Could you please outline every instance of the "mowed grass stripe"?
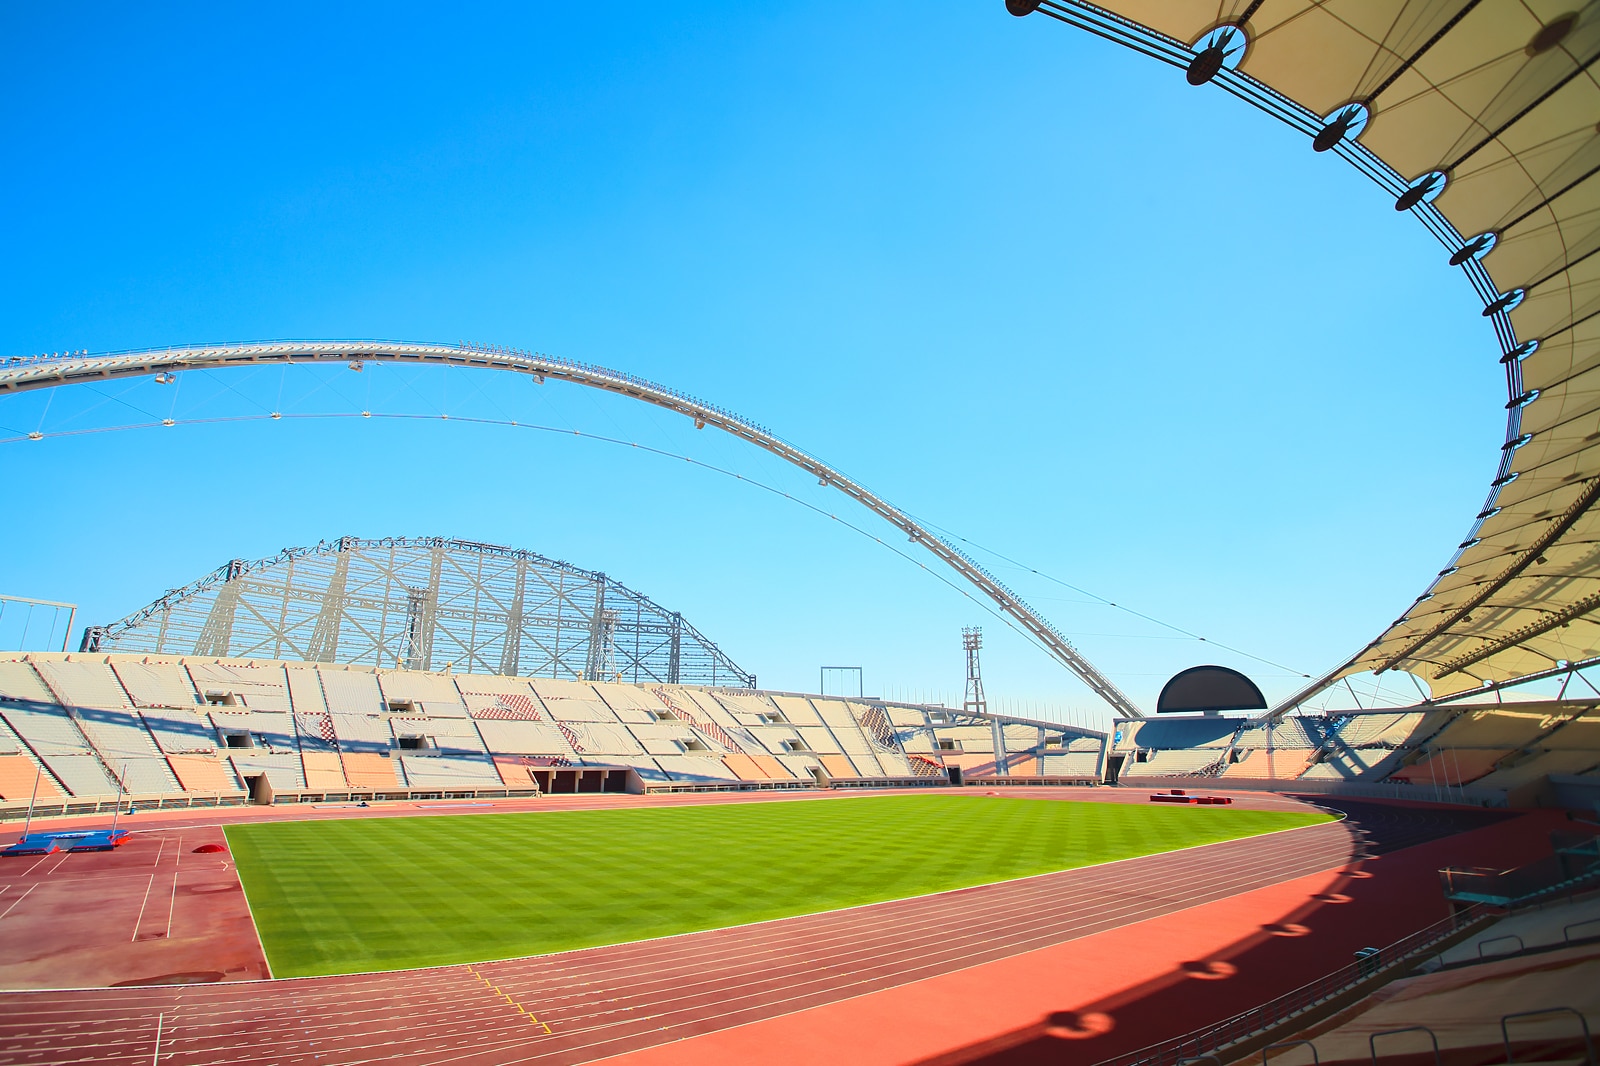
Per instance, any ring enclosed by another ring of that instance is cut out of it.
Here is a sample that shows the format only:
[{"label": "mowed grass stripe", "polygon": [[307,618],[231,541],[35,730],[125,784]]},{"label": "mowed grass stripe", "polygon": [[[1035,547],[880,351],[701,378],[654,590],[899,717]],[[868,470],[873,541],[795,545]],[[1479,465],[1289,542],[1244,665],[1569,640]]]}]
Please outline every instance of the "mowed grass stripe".
[{"label": "mowed grass stripe", "polygon": [[225,829],[273,971],[276,976],[305,976],[491,960],[690,932],[961,888],[1276,831],[1329,820],[1319,813],[1089,803],[962,795],[897,795],[791,802],[240,824]]}]

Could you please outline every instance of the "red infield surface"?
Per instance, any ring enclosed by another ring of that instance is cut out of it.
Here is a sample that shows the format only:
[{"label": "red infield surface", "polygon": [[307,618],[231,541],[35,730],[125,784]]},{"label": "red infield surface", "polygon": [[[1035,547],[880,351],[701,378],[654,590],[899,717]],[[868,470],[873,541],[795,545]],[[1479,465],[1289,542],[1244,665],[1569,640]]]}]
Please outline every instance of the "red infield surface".
[{"label": "red infield surface", "polygon": [[[1492,861],[1541,845],[1545,832],[1538,814],[1360,861],[1354,820],[920,898],[672,938],[509,961],[376,975],[239,983],[261,952],[239,921],[243,898],[224,855],[194,855],[188,849],[219,836],[219,818],[397,816],[648,803],[795,801],[802,795],[721,795],[662,797],[561,797],[475,808],[445,806],[166,812],[138,817],[145,832],[119,853],[72,856],[60,872],[97,869],[108,904],[99,923],[81,918],[99,896],[79,896],[79,908],[25,909],[50,879],[51,858],[30,875],[43,879],[27,897],[5,890],[18,909],[0,917],[0,975],[10,987],[147,980],[152,977],[216,983],[8,993],[0,997],[0,1063],[150,1062],[169,1063],[575,1063],[622,1054],[649,1063],[840,1061],[861,1062],[1094,1061],[1248,1006],[1347,961],[1353,946],[1396,939],[1443,913],[1434,870],[1445,862]],[[1390,848],[1470,827],[1472,815],[1370,806],[1359,817]],[[1023,795],[1148,803],[1143,791],[1022,790]],[[1297,801],[1261,794],[1237,794],[1239,806],[1287,806]],[[166,889],[154,916],[142,894]],[[63,942],[83,945],[60,957]]]}]

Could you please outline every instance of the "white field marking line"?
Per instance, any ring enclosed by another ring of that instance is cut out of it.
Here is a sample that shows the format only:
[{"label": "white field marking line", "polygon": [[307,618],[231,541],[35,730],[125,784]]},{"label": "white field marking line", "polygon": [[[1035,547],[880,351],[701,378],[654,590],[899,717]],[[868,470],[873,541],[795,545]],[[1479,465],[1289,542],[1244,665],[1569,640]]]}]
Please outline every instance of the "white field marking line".
[{"label": "white field marking line", "polygon": [[164,937],[170,940],[172,923],[175,910],[175,900],[182,859],[182,835],[180,834],[176,848],[176,858],[173,866],[171,895],[169,901],[169,912]]},{"label": "white field marking line", "polygon": [[[974,889],[1008,885],[1142,860],[1263,839],[1285,833],[1340,824],[1344,817],[1335,817],[1331,821],[1313,823],[1143,855],[1131,856],[1057,870],[925,893],[749,922],[624,941],[532,955],[512,956],[495,959],[475,961],[471,965],[486,965],[523,959],[549,959],[585,951],[649,943],[653,944],[715,931],[739,930],[797,919],[845,913],[869,907],[900,903]],[[394,970],[356,971],[332,975],[345,977],[384,973],[412,973],[442,967],[433,966]],[[286,978],[290,980],[304,980],[312,978]]]},{"label": "white field marking line", "polygon": [[[253,930],[257,939],[257,945],[260,950],[262,960],[267,972],[267,980],[273,980],[271,962],[260,934],[250,901],[248,891],[244,888],[242,876],[238,876],[236,871],[237,879],[244,899]],[[232,854],[232,846],[231,841],[227,841],[230,857]],[[233,982],[237,984],[245,984],[253,982]],[[224,831],[225,841],[227,839]]]},{"label": "white field marking line", "polygon": [[[641,1044],[635,1043],[624,1049],[603,1057],[609,1058],[665,1043],[670,1042],[672,1038],[666,1036],[667,1031],[674,1027],[675,1023],[652,1010],[652,1014],[645,1018],[632,1018],[622,1022],[609,1023],[587,1029],[573,1030],[563,1026],[560,1036],[579,1035],[590,1032],[601,1032],[608,1028],[614,1028],[630,1023],[637,1024],[645,1022],[651,1023],[648,1032],[633,1034],[617,1034],[608,1039],[575,1046],[565,1043],[559,1048],[549,1047],[549,1041],[541,1041],[537,1043],[544,1045],[543,1049],[535,1048],[533,1056],[506,1061],[533,1061],[553,1055],[566,1056],[576,1052],[626,1041],[634,1041],[645,1039],[654,1034],[661,1034],[655,1041]],[[900,982],[875,988],[868,988],[855,994],[826,999],[823,1003],[812,1003],[787,1011],[780,1011],[775,1014],[764,1014],[758,1018],[722,1027],[715,1031],[723,1031],[778,1017],[782,1017],[817,1007],[858,998],[889,987],[899,987],[929,979],[925,977],[906,982]],[[701,1023],[748,1013],[776,1003],[787,1003],[814,998],[820,993],[808,993],[752,1006],[708,1016],[701,1014],[692,1016],[677,1024],[694,1023]],[[505,1050],[533,1047],[534,1043],[524,1038],[508,1045]],[[931,976],[941,976],[945,973],[951,973],[985,964],[988,960],[981,960],[968,966],[957,967]],[[431,1058],[418,1061],[440,1064],[455,1061],[462,1056],[453,1056],[446,1059]],[[485,1034],[480,1030],[474,1054],[480,1054],[486,1050],[482,1038]],[[852,984],[870,984],[877,978],[866,981],[857,981]],[[783,987],[785,991],[791,990],[793,986],[786,983]],[[1189,908],[1182,908],[1166,913],[1178,913]],[[646,1009],[654,1008],[654,1004],[646,1005]],[[1128,924],[1140,924],[1140,921]]]},{"label": "white field marking line", "polygon": [[[1047,920],[1074,919],[1082,902],[1108,904],[1091,917],[1098,924],[1117,919],[1125,912],[1153,908],[1167,908],[1180,899],[1173,896],[1143,896],[1118,903],[1108,899],[1104,888],[1118,885],[1075,885],[1067,892],[999,897],[977,910],[963,906],[928,909],[845,925],[835,924],[809,931],[804,940],[809,954],[824,958],[822,949],[839,940],[869,959],[877,957],[874,930],[886,930],[881,937],[889,948],[904,951],[926,941],[935,945],[951,943],[989,944],[988,928],[1016,928],[1015,913],[1027,908],[1038,926]],[[608,960],[611,965],[554,970],[508,966],[503,981],[551,981],[564,989],[576,981],[617,980],[631,970],[641,970],[655,984],[680,968],[704,976],[704,959],[729,956],[726,949],[737,948],[740,955],[786,947],[785,939],[764,943],[760,940],[722,941],[713,952],[702,951],[675,957],[650,956]],[[1258,869],[1252,875],[1228,880],[1211,879],[1205,887],[1208,892],[1236,892],[1239,884],[1274,885],[1291,866],[1283,862],[1277,869]],[[962,921],[963,936],[935,935],[906,935],[906,927],[918,928],[954,916]],[[1329,855],[1295,861],[1292,868],[1319,872],[1330,868]],[[1070,940],[1068,925],[1040,935],[1047,940]],[[1191,869],[1194,876],[1202,876],[1200,869]]]},{"label": "white field marking line", "polygon": [[[478,1041],[477,1047],[482,1048],[482,1032],[480,1032],[480,1038]],[[354,1015],[355,1012],[341,1012],[341,1015],[347,1016]],[[624,1037],[619,1036],[614,1038],[609,1042],[615,1042],[620,1039],[624,1039]],[[834,1002],[835,997],[827,997],[826,1002]],[[420,1037],[423,1035],[418,1032],[413,1032],[413,1037]],[[734,1013],[747,1013],[747,1009],[742,1012],[729,1012],[731,1017]],[[874,979],[883,981],[882,975],[881,975]],[[394,1021],[390,1021],[390,1026],[394,1026]],[[816,996],[816,991],[811,996]],[[626,1037],[626,1039],[632,1039],[632,1037]],[[863,982],[858,980],[858,984]],[[689,1019],[693,1022],[693,1017]],[[518,1026],[518,1031],[520,1031],[520,1026]],[[824,996],[826,996],[826,992],[824,992]]]},{"label": "white field marking line", "polygon": [[[663,936],[626,941],[586,948],[578,948],[529,956],[518,956],[497,960],[485,960],[481,965],[529,960],[559,960],[583,951],[600,951],[673,941],[703,933],[750,929],[782,922],[799,922],[857,911],[870,907],[887,907],[919,900],[928,900],[961,892],[1015,885],[1051,877],[1063,878],[1086,871],[1115,868],[1117,864],[1160,861],[1163,857],[1208,848],[1232,845],[1243,845],[1282,833],[1306,829],[1315,829],[1339,824],[1335,822],[1323,822],[1223,841],[1097,863],[948,890],[807,913]],[[963,898],[958,905],[965,911],[970,901]],[[415,971],[375,971],[390,973]]]},{"label": "white field marking line", "polygon": [[138,938],[139,927],[142,923],[142,918],[149,896],[153,883],[155,875],[152,873],[149,877],[147,888],[138,916],[136,920],[133,934],[130,938],[130,942],[135,942]]},{"label": "white field marking line", "polygon": [[[725,994],[749,985],[749,977],[758,974],[769,981],[781,975],[786,992],[814,983],[824,986],[814,994],[826,994],[828,989],[864,984],[888,987],[904,984],[906,975],[922,972],[924,977],[959,970],[1078,939],[1109,929],[1119,929],[1238,894],[1236,888],[1217,884],[1185,905],[1177,901],[1147,904],[1121,913],[1107,914],[1058,933],[1037,935],[1002,944],[987,944],[980,937],[970,945],[979,950],[961,950],[966,944],[954,944],[942,953],[911,955],[900,968],[884,970],[885,956],[879,955],[856,960],[830,959],[792,967],[751,970],[748,963],[729,978],[686,983],[653,982],[648,990],[682,993],[665,999],[649,998],[646,1005],[657,1020],[674,1011],[675,1002],[687,1001],[691,1018],[698,1017],[693,1009],[711,1001],[720,1005],[756,996],[768,999],[768,991],[744,996]],[[575,1019],[561,1015],[559,999],[545,1002],[545,1016],[570,1025]],[[591,1007],[600,1005],[594,996],[576,1001],[578,1006]],[[857,979],[840,985],[840,971]],[[956,960],[967,960],[961,965],[950,965]],[[877,969],[866,964],[877,961]]]},{"label": "white field marking line", "polygon": [[[496,800],[508,809],[478,813],[559,813],[570,811],[621,810],[775,802],[801,802],[811,800],[867,799],[885,796],[936,795],[982,798],[983,793],[975,786],[961,788],[941,787],[895,789],[801,790],[776,790],[772,792],[733,793],[662,794],[630,798],[641,802],[619,802],[615,795],[611,800],[581,805],[563,803],[570,793],[533,799]],[[137,834],[209,828],[260,822],[289,822],[339,820],[334,818],[277,816],[297,813],[286,806],[266,810],[250,807],[216,808],[237,815],[233,818],[208,822],[153,826],[129,831]],[[1140,805],[1138,800],[1118,796],[1107,788],[1052,786],[1030,789],[1020,786],[999,786],[1011,788],[1005,797],[1074,802],[1095,802]],[[1242,810],[1292,811],[1314,805],[1281,793],[1212,791],[1249,801]],[[402,817],[414,815],[414,809],[400,809],[407,801],[378,801],[396,805],[368,807],[359,817]],[[295,805],[296,810],[322,809],[318,804]],[[558,801],[555,806],[543,806],[550,800]],[[359,806],[337,805],[343,810]]]},{"label": "white field marking line", "polygon": [[[1070,935],[1061,935],[1068,930],[1060,930],[1032,938],[1045,944],[1062,943],[1095,932],[1101,932],[1102,928],[1116,928],[1119,922],[1125,923],[1126,915],[1116,911],[1103,913],[1093,924],[1078,928]],[[347,1008],[340,1015],[354,1015],[355,1010],[350,1010],[350,992],[364,993],[376,997],[385,995],[388,984],[398,984],[397,981],[383,981],[373,984],[370,988],[356,989],[343,988],[347,983],[336,978],[328,978],[328,997],[338,997],[339,1003]],[[1293,864],[1294,871],[1303,871],[1295,876],[1308,876],[1324,869],[1332,869],[1325,855],[1320,858],[1302,858]],[[998,913],[998,923],[1014,928],[1014,908],[1019,905],[1017,900],[996,900],[994,906]],[[1163,900],[1163,897],[1148,901],[1137,901],[1131,905],[1134,912],[1141,912],[1146,917],[1150,917],[1149,912],[1152,906],[1165,912],[1175,912],[1182,908],[1170,908],[1171,900]],[[1292,870],[1289,863],[1278,863],[1274,873],[1278,880],[1262,880],[1267,873],[1258,869],[1253,887],[1266,887],[1291,878],[1285,876]],[[1102,895],[1102,885],[1082,885],[1079,892],[1070,893],[1065,900],[1058,900],[1058,906],[1073,907],[1076,899],[1085,896],[1093,896],[1097,898]],[[1030,940],[1025,940],[1018,944],[1012,944],[1006,951],[1000,952],[997,957],[1006,957],[1028,951]],[[1224,898],[1228,895],[1235,895],[1230,888],[1230,882],[1222,882],[1217,885],[1211,885],[1211,892],[1218,898]],[[1238,859],[1246,856],[1216,856],[1216,861],[1205,865],[1209,867],[1226,863],[1229,868],[1235,868]],[[589,976],[590,980],[598,975],[574,975],[574,973],[557,973],[554,979],[566,983],[581,980],[582,976]],[[902,952],[906,951],[907,945],[904,936],[889,935],[890,945]],[[896,916],[881,927],[893,933],[902,921],[901,917]],[[842,929],[842,936],[860,938],[861,930],[857,927]],[[650,989],[659,988],[662,976],[659,960],[656,969],[656,980],[651,981]],[[701,952],[702,956],[708,954],[715,959],[719,956],[726,960],[726,952]],[[1114,888],[1131,880],[1124,877],[1118,877],[1117,881],[1108,887]],[[542,1002],[541,1009],[547,1012],[556,1006],[553,1002]],[[1254,837],[1244,837],[1231,844],[1248,844]],[[982,936],[974,936],[973,941],[980,946],[986,942]],[[955,948],[960,948],[960,958],[968,956],[965,948],[961,948],[959,944],[955,944]],[[752,946],[741,946],[741,953],[753,950]],[[104,1007],[104,999],[96,996],[96,1002]],[[373,1004],[381,1012],[387,1004]],[[234,988],[247,983],[228,983]],[[219,995],[224,994],[224,988],[215,988]],[[297,1003],[308,1006],[313,1004],[304,1004],[304,1000],[296,999]],[[1142,856],[1142,858],[1160,858],[1160,854],[1156,856]],[[922,914],[918,913],[914,920],[922,920]],[[199,991],[191,986],[187,986],[190,992]],[[533,999],[533,994],[524,994],[529,999]],[[979,965],[984,958],[970,965]],[[970,914],[965,914],[966,919],[970,920]],[[402,974],[407,972],[388,972]],[[619,993],[625,989],[616,989]],[[834,962],[835,968],[839,962]],[[502,978],[503,981],[511,978]],[[566,997],[557,997],[558,1000]]]},{"label": "white field marking line", "polygon": [[152,865],[154,867],[159,867],[161,859],[163,856],[168,840],[164,835],[160,840],[157,855]]},{"label": "white field marking line", "polygon": [[[584,951],[591,951],[637,944],[656,943],[716,931],[735,930],[810,917],[848,912],[867,907],[879,906],[997,885],[1002,885],[1111,866],[1117,863],[1134,862],[1206,848],[1211,848],[1261,839],[1284,833],[1317,828],[1343,822],[1345,815],[1320,808],[1314,808],[1317,812],[1335,815],[1331,822],[1321,822],[1260,833],[1139,856],[1131,856],[1073,867],[1064,870],[1050,871],[975,885],[853,905],[821,911],[810,912],[800,915],[791,915],[701,930],[694,930],[662,936],[615,942],[611,944],[569,949],[537,955],[510,956],[494,959],[473,961],[472,965],[485,965],[524,959],[548,959]],[[271,980],[294,981],[322,980],[335,977],[356,977],[403,973],[416,973],[465,965],[461,963],[438,964],[431,966],[386,970],[353,971],[337,974],[328,974],[280,978],[272,977],[271,965],[259,933],[246,890],[246,903],[251,912],[251,918]],[[870,799],[879,794],[853,794],[837,795],[784,797],[784,801],[799,802],[811,799]],[[636,804],[625,806],[609,806],[559,808],[565,810],[609,810],[632,809],[654,806],[650,804]],[[187,828],[216,828],[238,823],[214,823],[209,825],[182,827]],[[893,794],[912,795],[925,794],[924,790],[901,790]],[[148,829],[140,832],[173,831],[174,827],[164,827],[164,830]],[[771,799],[741,801],[746,802],[772,802]],[[243,985],[251,982],[227,982],[231,985]],[[662,806],[695,805],[691,804],[659,804]],[[53,989],[52,991],[68,991],[73,989]],[[310,821],[318,819],[300,819],[300,821]],[[281,819],[286,822],[295,819]],[[720,802],[737,802],[731,800]]]},{"label": "white field marking line", "polygon": [[[1052,946],[1111,928],[1118,928],[1162,914],[1172,914],[1186,908],[1168,905],[1164,906],[1143,906],[1127,914],[1108,914],[1068,930],[1027,938],[984,951],[975,952],[965,951],[965,944],[956,944],[940,954],[909,957],[909,966],[900,970],[882,970],[882,957],[870,960],[851,960],[856,966],[854,984],[868,983],[883,986],[900,983],[907,973],[943,973],[1025,953],[1036,946]],[[790,967],[780,972],[786,986],[795,986],[805,973],[821,973],[818,979],[837,989],[838,970],[843,970],[842,960],[821,959],[806,967]],[[692,1009],[717,1000],[727,981],[699,981],[699,986],[690,1003]],[[658,999],[648,1000],[648,1006],[659,1017],[673,1000],[659,1000],[659,993],[668,985],[662,980],[652,984],[648,990],[658,994]],[[747,964],[736,976],[745,980],[733,982],[734,992],[752,976],[758,976],[761,984],[771,984],[775,972],[751,972]],[[1225,888],[1208,893],[1209,898],[1197,898],[1197,904],[1228,897]],[[557,1019],[560,1005],[547,1001],[546,1015]],[[616,996],[616,1001],[638,1005],[638,996],[631,1000]],[[861,962],[878,962],[878,967],[861,968]],[[669,991],[687,991],[694,986],[680,986]],[[956,960],[965,960],[965,965],[949,965]],[[596,1007],[593,999],[583,1006]],[[982,940],[975,940],[973,946],[982,946]]]},{"label": "white field marking line", "polygon": [[12,912],[38,885],[34,884],[22,893],[4,912],[0,912],[0,920],[2,920]]},{"label": "white field marking line", "polygon": [[[1251,839],[1248,839],[1248,837],[1245,837],[1247,838],[1242,840],[1245,840],[1245,842],[1249,842],[1247,841]],[[1058,935],[1059,937],[1059,932]]]}]

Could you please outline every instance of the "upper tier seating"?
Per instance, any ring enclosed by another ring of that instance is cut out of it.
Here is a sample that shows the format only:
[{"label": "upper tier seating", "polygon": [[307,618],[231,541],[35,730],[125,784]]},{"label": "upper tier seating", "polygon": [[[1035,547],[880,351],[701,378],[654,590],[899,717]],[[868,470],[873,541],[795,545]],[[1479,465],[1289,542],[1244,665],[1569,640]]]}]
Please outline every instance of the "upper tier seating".
[{"label": "upper tier seating", "polygon": [[47,759],[53,755],[80,755],[90,752],[86,737],[63,707],[45,704],[0,703],[0,713],[18,737],[27,743],[36,754]]},{"label": "upper tier seating", "polygon": [[114,672],[135,706],[142,708],[192,708],[203,702],[187,670],[178,661],[166,662],[117,662],[112,664]]},{"label": "upper tier seating", "polygon": [[0,660],[0,700],[14,700],[50,704],[56,702],[56,697],[45,685],[35,670],[28,662],[13,660]]},{"label": "upper tier seating", "polygon": [[[632,767],[651,782],[810,781],[817,770],[837,780],[942,775],[936,744],[943,734],[973,749],[970,771],[993,773],[992,728],[949,713],[825,698],[652,684],[438,674],[324,664],[177,657],[46,654],[0,658],[0,757],[42,758],[52,787],[67,795],[105,797],[126,789],[141,795],[186,791],[238,792],[246,779],[264,774],[275,791],[495,787],[497,781],[530,788],[532,768],[555,766]],[[1100,754],[1091,738],[1067,739],[1035,725],[1004,725],[1012,773],[1040,773],[1039,751],[1047,734],[1059,745],[1084,744],[1086,763]],[[909,760],[902,741],[918,755]]]},{"label": "upper tier seating", "polygon": [[313,715],[327,714],[328,709],[321,679],[321,671],[304,664],[286,664],[285,672],[291,705],[297,713]]},{"label": "upper tier seating", "polygon": [[1243,722],[1238,719],[1202,717],[1152,719],[1118,723],[1117,732],[1120,736],[1115,744],[1116,750],[1223,748],[1229,747]]},{"label": "upper tier seating", "polygon": [[797,726],[820,726],[824,724],[824,720],[811,700],[801,697],[775,695],[770,698],[786,721]]},{"label": "upper tier seating", "polygon": [[532,685],[543,706],[553,719],[572,723],[579,722],[616,724],[622,722],[617,714],[599,695],[591,685],[574,682],[548,682],[542,679]]},{"label": "upper tier seating", "polygon": [[378,674],[377,678],[383,698],[389,709],[395,711],[408,710],[432,718],[467,718],[468,710],[457,687],[451,678],[444,675],[395,670]]},{"label": "upper tier seating", "polygon": [[1225,749],[1199,748],[1191,750],[1149,750],[1146,762],[1132,761],[1125,762],[1121,772],[1121,778],[1171,776],[1195,774],[1219,762],[1226,754]]},{"label": "upper tier seating", "polygon": [[190,662],[188,668],[196,688],[208,703],[242,707],[257,711],[287,712],[291,710],[290,698],[285,670],[280,664],[262,665],[218,662]]},{"label": "upper tier seating", "polygon": [[353,669],[319,669],[326,708],[339,720],[339,716],[360,716],[381,714],[388,710],[375,675],[361,670]]},{"label": "upper tier seating", "polygon": [[1430,747],[1499,749],[1504,750],[1528,746],[1565,719],[1540,712],[1530,713],[1507,707],[1490,711],[1467,711],[1459,715],[1428,741]]},{"label": "upper tier seating", "polygon": [[630,724],[649,724],[664,715],[669,715],[670,711],[662,701],[648,690],[636,686],[618,683],[595,683],[592,687],[617,720]]},{"label": "upper tier seating", "polygon": [[103,661],[65,661],[43,660],[34,664],[46,684],[68,706],[103,709],[125,709],[132,707],[132,702],[108,664]]},{"label": "upper tier seating", "polygon": [[216,731],[209,716],[197,710],[161,709],[149,709],[139,712],[144,724],[163,753],[213,752],[217,749]]},{"label": "upper tier seating", "polygon": [[554,723],[541,721],[481,719],[476,723],[489,751],[515,754],[576,756],[576,752]]},{"label": "upper tier seating", "polygon": [[[238,791],[241,787],[230,763],[225,758],[215,754],[177,754],[167,756],[167,761],[183,790],[190,792],[227,792]],[[342,786],[342,774],[339,780]]]}]

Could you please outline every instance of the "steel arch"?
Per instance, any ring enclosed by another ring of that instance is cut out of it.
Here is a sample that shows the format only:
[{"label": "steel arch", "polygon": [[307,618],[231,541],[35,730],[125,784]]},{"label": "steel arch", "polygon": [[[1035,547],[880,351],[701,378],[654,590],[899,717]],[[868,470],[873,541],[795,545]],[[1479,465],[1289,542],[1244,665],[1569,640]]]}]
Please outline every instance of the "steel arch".
[{"label": "steel arch", "polygon": [[0,365],[0,396],[32,390],[182,371],[280,364],[369,361],[478,368],[523,373],[539,381],[560,380],[639,400],[692,418],[697,428],[715,426],[819,478],[819,482],[839,490],[903,532],[972,584],[1116,711],[1126,717],[1144,717],[1139,708],[1076,649],[1066,637],[969,556],[870,490],[761,426],[730,411],[640,377],[602,367],[507,347],[386,342],[310,342],[286,341],[138,350],[116,353],[15,357]]}]

